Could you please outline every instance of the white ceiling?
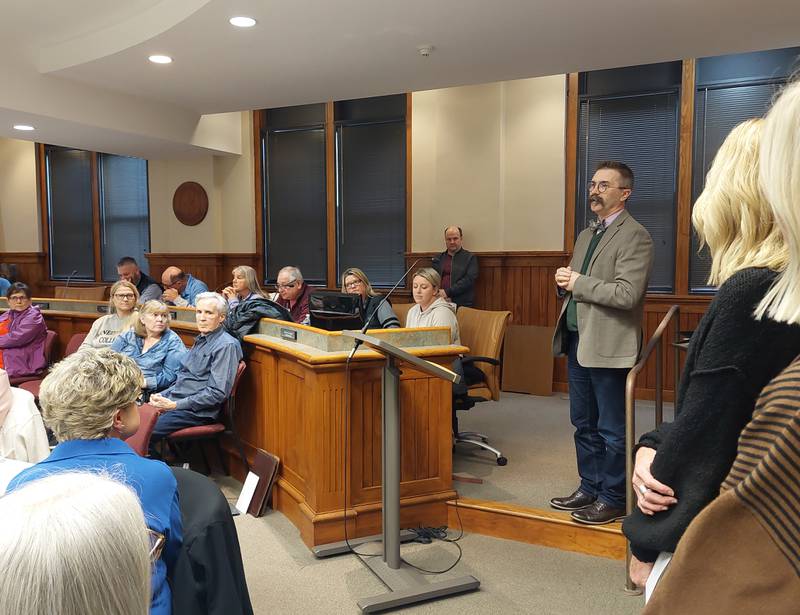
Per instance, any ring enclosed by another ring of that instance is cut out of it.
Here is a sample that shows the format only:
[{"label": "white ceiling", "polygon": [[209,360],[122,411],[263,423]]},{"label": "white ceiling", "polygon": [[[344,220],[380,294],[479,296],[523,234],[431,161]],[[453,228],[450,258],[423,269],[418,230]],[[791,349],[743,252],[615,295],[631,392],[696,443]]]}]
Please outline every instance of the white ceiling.
[{"label": "white ceiling", "polygon": [[[45,127],[24,138],[87,147],[92,140],[121,153],[158,156],[185,154],[202,146],[194,136],[200,115],[376,95],[745,51],[800,45],[800,9],[796,0],[609,0],[605,2],[521,0],[290,0],[85,0],[69,2],[62,0],[0,0],[0,135],[21,137],[7,125],[23,115]],[[228,18],[241,13],[258,19],[256,27],[245,30],[229,26]],[[161,67],[146,60],[154,52],[173,56],[174,63]],[[429,58],[420,57],[416,48],[425,43],[435,47]]]}]

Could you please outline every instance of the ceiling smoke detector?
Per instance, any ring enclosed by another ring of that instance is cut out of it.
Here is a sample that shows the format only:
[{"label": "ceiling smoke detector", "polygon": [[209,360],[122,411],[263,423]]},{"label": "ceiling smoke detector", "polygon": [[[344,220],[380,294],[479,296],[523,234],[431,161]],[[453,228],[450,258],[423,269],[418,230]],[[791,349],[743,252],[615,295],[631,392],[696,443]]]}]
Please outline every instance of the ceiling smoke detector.
[{"label": "ceiling smoke detector", "polygon": [[434,45],[421,45],[417,47],[418,54],[423,57],[427,57],[431,55],[431,54],[434,49]]}]

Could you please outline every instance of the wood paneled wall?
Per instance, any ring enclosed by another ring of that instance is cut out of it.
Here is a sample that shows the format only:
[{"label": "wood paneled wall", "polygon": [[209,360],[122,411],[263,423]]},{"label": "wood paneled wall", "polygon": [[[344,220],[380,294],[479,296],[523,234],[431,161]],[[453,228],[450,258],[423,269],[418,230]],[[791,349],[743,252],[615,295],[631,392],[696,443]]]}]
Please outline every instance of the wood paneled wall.
[{"label": "wood paneled wall", "polygon": [[34,295],[41,295],[43,290],[47,287],[47,272],[45,259],[46,255],[41,252],[2,252],[0,255],[0,262],[8,264],[15,264],[17,267],[17,281],[24,282],[31,288]]}]

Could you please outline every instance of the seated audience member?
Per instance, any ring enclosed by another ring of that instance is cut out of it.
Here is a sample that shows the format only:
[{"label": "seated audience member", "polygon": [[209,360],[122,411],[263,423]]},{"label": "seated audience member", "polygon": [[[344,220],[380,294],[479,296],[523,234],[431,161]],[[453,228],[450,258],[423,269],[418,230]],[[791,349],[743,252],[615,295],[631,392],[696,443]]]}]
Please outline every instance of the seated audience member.
[{"label": "seated audience member", "polygon": [[44,350],[47,328],[42,315],[38,308],[32,305],[30,288],[22,283],[13,283],[6,294],[10,309],[0,316],[0,350],[2,354],[2,365],[10,378],[40,374],[47,366]]},{"label": "seated audience member", "polygon": [[136,286],[130,282],[122,280],[113,284],[110,291],[109,313],[95,320],[87,336],[80,346],[81,349],[90,348],[102,348],[110,346],[121,333],[128,330],[135,323],[137,313],[135,309],[139,296]]},{"label": "seated audience member", "polygon": [[442,282],[438,292],[438,296],[459,306],[474,306],[474,289],[478,274],[478,262],[474,254],[462,248],[463,233],[459,226],[450,226],[445,229],[445,236],[446,250],[437,256],[433,258],[433,267],[440,275]]},{"label": "seated audience member", "polygon": [[87,472],[66,472],[55,476],[46,476],[31,482],[0,499],[0,517],[2,524],[0,541],[0,613],[26,615],[146,615],[151,601],[151,562],[159,548],[159,539],[149,534],[141,506],[131,488],[109,477]]},{"label": "seated audience member", "polygon": [[120,280],[128,281],[136,286],[139,296],[139,300],[143,303],[149,300],[160,300],[163,290],[159,284],[153,279],[141,271],[135,259],[131,257],[127,256],[120,259],[117,265],[117,269]]},{"label": "seated audience member", "polygon": [[60,443],[45,460],[23,471],[10,482],[9,491],[46,476],[59,472],[79,470],[110,474],[136,490],[149,528],[165,537],[164,551],[153,567],[151,613],[167,615],[171,612],[171,593],[166,577],[173,567],[181,544],[182,524],[175,479],[169,468],[161,462],[140,457],[122,440],[136,433],[139,426],[139,411],[135,401],[140,394],[141,372],[132,359],[106,348],[80,350],[55,365],[41,384],[39,399],[45,422]]},{"label": "seated audience member", "polygon": [[9,280],[2,276],[0,276],[0,295],[5,296],[6,296],[8,290],[11,285],[11,283]]},{"label": "seated audience member", "polygon": [[212,423],[216,421],[223,401],[230,395],[239,363],[243,356],[239,342],[224,330],[222,325],[227,311],[227,301],[218,293],[204,293],[197,296],[196,319],[199,332],[193,346],[185,356],[174,384],[162,392],[151,395],[149,403],[163,411],[157,421],[151,439],[151,451],[155,454],[155,444],[174,431],[187,427]]},{"label": "seated audience member", "polygon": [[31,463],[35,463],[47,457],[50,453],[47,436],[40,413],[35,403],[33,395],[27,391],[17,388],[12,388],[5,370],[0,369],[0,459],[12,459]]},{"label": "seated audience member", "polygon": [[365,273],[357,268],[349,268],[342,275],[342,285],[341,292],[361,295],[365,319],[369,318],[369,329],[400,328],[400,323],[388,300],[384,302],[378,310],[383,297],[374,291]]},{"label": "seated audience member", "polygon": [[455,305],[440,297],[438,293],[440,289],[441,279],[437,271],[431,268],[422,268],[416,272],[413,278],[412,286],[415,305],[409,310],[406,321],[406,327],[410,328],[427,327],[449,327],[451,331],[451,343],[460,344],[459,328],[455,313]]},{"label": "seated audience member", "polygon": [[184,272],[177,267],[172,266],[165,269],[162,275],[162,285],[165,289],[162,295],[163,300],[180,307],[195,306],[196,296],[201,293],[209,291],[207,285],[203,282]]},{"label": "seated audience member", "polygon": [[283,307],[288,309],[295,323],[302,324],[309,324],[310,320],[309,307],[309,300],[312,289],[305,283],[301,272],[297,267],[287,266],[279,271],[276,284],[279,296],[276,302]]},{"label": "seated audience member", "polygon": [[763,120],[750,120],[734,128],[720,148],[707,175],[705,186],[693,209],[693,224],[702,242],[707,243],[713,260],[709,284],[720,287],[691,339],[680,384],[674,421],[642,436],[636,450],[633,483],[639,506],[625,521],[622,529],[632,545],[631,579],[643,586],[660,552],[672,552],[692,519],[714,498],[735,457],[739,434],[750,418],[758,392],[800,352],[800,327],[753,317],[754,310],[787,262],[788,254],[782,233],[775,227],[773,211],[758,185],[758,149]]},{"label": "seated audience member", "polygon": [[187,351],[185,346],[179,336],[169,328],[170,314],[168,307],[160,301],[151,300],[142,305],[131,329],[120,334],[111,345],[111,349],[132,358],[141,370],[145,380],[144,390],[149,393],[159,391],[174,383],[183,358]]},{"label": "seated audience member", "polygon": [[226,298],[229,308],[233,308],[240,303],[256,297],[266,297],[259,283],[257,273],[251,266],[237,266],[232,271],[232,281],[231,286],[225,287],[222,291],[222,295]]},{"label": "seated audience member", "polygon": [[[678,545],[673,558],[644,612],[648,615],[674,613],[691,615],[703,613],[797,613],[800,596],[800,460],[797,455],[800,444],[800,360],[796,359],[764,388],[738,441],[738,450],[718,496],[694,519]],[[775,224],[789,247],[785,267],[755,309],[755,319],[800,326],[800,184],[800,81],[787,87],[764,119],[760,145],[760,184],[774,212]],[[793,339],[774,340],[764,338],[757,359],[767,361],[771,355],[793,345]],[[728,339],[729,353],[739,354],[738,339],[733,347]]]}]

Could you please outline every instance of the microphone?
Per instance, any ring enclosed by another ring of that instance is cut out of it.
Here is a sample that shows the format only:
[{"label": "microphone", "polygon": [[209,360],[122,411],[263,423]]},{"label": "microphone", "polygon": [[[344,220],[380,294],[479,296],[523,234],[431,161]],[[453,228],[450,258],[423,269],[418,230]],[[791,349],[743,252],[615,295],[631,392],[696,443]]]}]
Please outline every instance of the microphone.
[{"label": "microphone", "polygon": [[66,287],[69,287],[72,277],[78,274],[77,268],[69,274],[66,283]]},{"label": "microphone", "polygon": [[[372,312],[372,313],[365,317],[365,322],[360,331],[361,335],[365,333],[373,316],[378,313],[380,309],[400,284],[405,280],[408,275],[422,259],[417,259],[405,272],[401,278],[397,282],[383,298],[376,308]],[[352,359],[356,351],[363,341],[357,339],[347,359],[347,363]]]}]

